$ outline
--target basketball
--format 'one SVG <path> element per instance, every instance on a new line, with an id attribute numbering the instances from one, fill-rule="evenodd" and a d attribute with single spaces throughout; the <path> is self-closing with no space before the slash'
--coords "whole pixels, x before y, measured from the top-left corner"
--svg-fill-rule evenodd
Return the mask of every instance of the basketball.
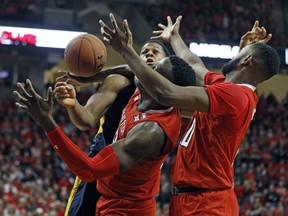
<path id="1" fill-rule="evenodd" d="M 64 58 L 66 63 L 69 70 L 78 76 L 85 77 L 89 77 L 94 75 L 101 71 L 107 59 L 107 52 L 106 47 L 102 41 L 97 36 L 90 34 L 82 34 L 77 36 L 70 41 L 66 47 L 64 53 Z"/>

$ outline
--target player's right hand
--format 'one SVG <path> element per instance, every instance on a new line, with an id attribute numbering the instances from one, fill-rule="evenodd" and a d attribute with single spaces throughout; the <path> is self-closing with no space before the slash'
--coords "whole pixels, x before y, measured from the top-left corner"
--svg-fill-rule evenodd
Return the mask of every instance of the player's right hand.
<path id="1" fill-rule="evenodd" d="M 67 71 L 59 70 L 58 72 L 60 76 L 56 78 L 56 81 L 59 82 L 65 82 L 73 85 L 79 87 L 85 87 L 91 84 L 91 80 L 89 78 L 83 77 L 79 77 L 71 72 Z"/>
<path id="2" fill-rule="evenodd" d="M 151 39 L 158 39 L 160 38 L 168 42 L 171 42 L 171 38 L 175 35 L 177 35 L 179 34 L 179 30 L 182 17 L 181 15 L 179 16 L 178 16 L 174 24 L 170 16 L 167 16 L 167 26 L 164 26 L 166 25 L 160 23 L 160 24 L 157 25 L 161 28 L 161 30 L 153 31 L 153 34 L 156 36 L 152 36 Z"/>
<path id="3" fill-rule="evenodd" d="M 240 41 L 239 48 L 240 48 L 239 51 L 246 46 L 250 44 L 259 43 L 266 43 L 272 38 L 272 34 L 268 34 L 267 36 L 267 32 L 265 28 L 266 27 L 259 27 L 259 22 L 260 21 L 256 20 L 251 30 L 252 31 L 249 31 L 242 36 Z"/>
<path id="4" fill-rule="evenodd" d="M 76 92 L 74 86 L 65 82 L 57 82 L 55 85 L 53 93 L 58 103 L 67 108 L 69 107 L 73 107 L 75 105 L 76 101 Z"/>
<path id="5" fill-rule="evenodd" d="M 111 29 L 103 20 L 99 20 L 99 23 L 101 27 L 101 33 L 103 36 L 103 40 L 107 43 L 111 45 L 114 50 L 120 54 L 129 50 L 133 50 L 133 37 L 129 27 L 128 22 L 125 18 L 122 23 L 123 25 L 123 29 L 120 29 L 116 20 L 113 14 L 111 12 L 109 15 L 112 26 Z"/>

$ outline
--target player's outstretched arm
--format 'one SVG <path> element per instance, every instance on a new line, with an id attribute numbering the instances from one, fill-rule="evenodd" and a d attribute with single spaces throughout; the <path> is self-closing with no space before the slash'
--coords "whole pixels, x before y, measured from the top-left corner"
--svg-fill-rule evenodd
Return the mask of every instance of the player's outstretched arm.
<path id="1" fill-rule="evenodd" d="M 165 145 L 165 135 L 161 127 L 156 122 L 143 122 L 133 128 L 128 134 L 126 138 L 115 142 L 112 144 L 107 146 L 98 153 L 95 157 L 91 158 L 81 151 L 77 145 L 71 141 L 59 127 L 46 133 L 50 142 L 59 156 L 80 179 L 89 182 L 94 180 L 112 175 L 114 175 L 127 170 L 136 164 L 144 158 L 148 156 L 155 157 L 161 155 Z"/>
<path id="2" fill-rule="evenodd" d="M 208 71 L 208 70 L 201 59 L 189 49 L 181 37 L 179 33 L 180 24 L 181 22 L 182 16 L 178 16 L 175 22 L 176 23 L 173 23 L 171 17 L 167 15 L 167 25 L 162 24 L 158 24 L 158 25 L 161 29 L 162 30 L 153 31 L 153 32 L 155 36 L 151 37 L 151 39 L 156 39 L 161 38 L 166 41 L 170 43 L 176 55 L 185 60 L 194 70 L 196 74 L 197 80 L 197 84 L 198 86 L 202 86 L 204 85 L 204 81 L 205 75 Z"/>
<path id="3" fill-rule="evenodd" d="M 115 152 L 119 161 L 120 165 L 120 171 L 125 171 L 135 165 L 139 162 L 144 158 L 149 156 L 153 158 L 162 155 L 163 151 L 165 148 L 166 139 L 166 135 L 161 127 L 155 122 L 151 122 L 147 121 L 138 124 L 131 129 L 127 135 L 124 142 L 116 142 L 111 145 Z"/>
<path id="4" fill-rule="evenodd" d="M 115 142 L 112 144 L 107 146 L 103 149 L 93 158 L 89 158 L 84 152 L 80 150 L 78 146 L 69 139 L 62 130 L 58 127 L 51 131 L 47 132 L 47 135 L 51 144 L 59 156 L 78 177 L 82 180 L 88 182 L 105 177 L 117 174 L 127 170 L 136 164 L 144 158 L 148 156 L 155 157 L 161 155 L 165 146 L 165 135 L 161 127 L 156 122 L 144 122 L 134 127 L 128 134 L 126 138 Z"/>
<path id="5" fill-rule="evenodd" d="M 40 95 L 36 93 L 30 81 L 27 79 L 27 87 L 19 83 L 17 85 L 19 89 L 18 91 L 14 91 L 14 94 L 18 100 L 15 105 L 25 111 L 44 129 L 51 144 L 59 156 L 68 166 L 71 170 L 83 180 L 88 182 L 90 181 L 119 173 L 128 169 L 132 166 L 136 164 L 146 156 L 156 157 L 160 155 L 164 149 L 166 140 L 165 135 L 161 127 L 156 122 L 143 122 L 134 127 L 128 134 L 126 139 L 122 139 L 103 149 L 93 158 L 89 158 L 76 144 L 72 142 L 55 122 L 52 115 L 53 107 L 53 94 L 51 86 L 48 89 L 48 94 L 47 99 L 43 99 Z"/>
<path id="6" fill-rule="evenodd" d="M 267 32 L 265 28 L 265 27 L 262 26 L 260 29 L 259 25 L 259 21 L 257 20 L 256 20 L 251 30 L 251 31 L 246 32 L 241 38 L 239 46 L 239 51 L 249 44 L 258 43 L 268 43 L 272 37 L 272 34 L 268 34 L 267 36 Z"/>
<path id="7" fill-rule="evenodd" d="M 57 82 L 54 87 L 54 96 L 58 103 L 65 107 L 69 116 L 70 119 L 75 126 L 79 129 L 83 131 L 88 129 L 93 128 L 94 124 L 92 113 L 89 112 L 85 107 L 80 104 L 76 97 L 76 91 L 73 85 L 69 84 L 66 82 Z"/>
<path id="8" fill-rule="evenodd" d="M 51 87 L 48 88 L 47 94 L 47 98 L 45 99 L 42 97 L 37 93 L 35 91 L 30 80 L 28 78 L 26 81 L 26 87 L 25 85 L 21 83 L 17 82 L 18 91 L 14 91 L 13 93 L 19 101 L 15 103 L 17 107 L 27 112 L 32 118 L 36 122 L 45 130 L 50 131 L 48 130 L 52 130 L 57 127 L 57 125 L 54 120 L 52 116 L 53 108 L 53 92 Z"/>
<path id="9" fill-rule="evenodd" d="M 133 81 L 134 77 L 134 75 L 128 65 L 119 65 L 100 72 L 93 76 L 89 77 L 81 77 L 76 75 L 72 72 L 67 71 L 59 70 L 59 77 L 56 78 L 56 81 L 60 82 L 64 82 L 72 84 L 75 86 L 80 87 L 84 87 L 89 85 L 95 82 L 100 82 L 102 81 L 110 75 L 114 74 L 118 74 L 123 76 Z"/>
<path id="10" fill-rule="evenodd" d="M 48 89 L 47 99 L 45 99 L 35 92 L 31 82 L 27 79 L 27 87 L 20 83 L 17 83 L 18 91 L 13 92 L 17 99 L 16 106 L 25 111 L 43 128 L 47 135 L 51 144 L 57 153 L 75 174 L 79 176 L 82 180 L 89 181 L 115 174 L 120 172 L 120 168 L 119 161 L 112 147 L 108 146 L 101 151 L 94 158 L 90 158 L 76 145 L 72 142 L 58 126 L 54 120 L 52 115 L 53 107 L 53 94 L 51 86 Z M 123 140 L 118 142 L 125 142 Z"/>
<path id="11" fill-rule="evenodd" d="M 83 107 L 76 98 L 75 91 L 74 87 L 69 85 L 65 82 L 57 82 L 54 89 L 55 98 L 63 105 L 64 102 L 69 103 L 69 105 L 64 105 L 66 108 L 69 116 L 74 125 L 79 129 L 83 131 L 91 129 L 97 127 L 99 124 L 100 118 L 105 114 L 107 110 L 117 97 L 118 93 L 132 82 L 132 81 L 121 75 L 114 74 L 107 77 L 100 85 L 96 92 L 88 99 L 87 103 Z M 70 104 L 69 101 L 73 101 Z M 73 90 L 69 90 L 69 88 Z"/>
<path id="12" fill-rule="evenodd" d="M 149 94 L 152 97 L 159 103 L 166 106 L 170 106 L 182 108 L 188 110 L 209 112 L 209 100 L 206 88 L 202 87 L 184 87 L 178 86 L 174 84 L 154 70 L 147 65 L 139 56 L 133 48 L 133 43 L 132 34 L 129 28 L 127 20 L 123 21 L 123 30 L 120 29 L 112 13 L 110 15 L 111 22 L 113 27 L 111 28 L 107 26 L 104 22 L 100 20 L 99 22 L 101 26 L 101 32 L 103 36 L 103 40 L 110 44 L 114 50 L 121 54 L 134 73 L 145 89 Z"/>

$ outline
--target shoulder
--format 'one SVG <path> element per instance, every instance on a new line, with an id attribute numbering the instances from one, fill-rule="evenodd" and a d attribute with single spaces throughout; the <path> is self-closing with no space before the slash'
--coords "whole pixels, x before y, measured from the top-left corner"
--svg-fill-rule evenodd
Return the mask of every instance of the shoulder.
<path id="1" fill-rule="evenodd" d="M 100 87 L 102 89 L 109 90 L 120 91 L 132 83 L 133 82 L 124 76 L 117 74 L 112 74 L 114 75 L 109 75 L 102 83 Z"/>
<path id="2" fill-rule="evenodd" d="M 240 86 L 234 83 L 228 82 L 222 82 L 220 83 L 216 83 L 212 85 L 206 85 L 207 91 L 210 98 L 211 99 L 212 99 L 214 95 L 217 99 L 222 98 L 222 100 L 228 100 L 228 101 L 234 98 L 239 101 L 241 98 L 241 102 L 242 100 L 247 98 L 246 93 L 246 91 Z"/>
<path id="3" fill-rule="evenodd" d="M 248 105 L 251 99 L 247 94 L 246 89 L 234 83 L 225 82 L 223 83 L 219 83 L 212 85 L 206 85 L 207 91 L 209 96 L 210 106 L 210 113 L 212 114 L 229 115 L 233 114 L 233 115 L 241 113 Z"/>
<path id="4" fill-rule="evenodd" d="M 143 121 L 134 126 L 129 132 L 135 133 L 143 135 L 149 135 L 148 138 L 149 139 L 158 138 L 156 137 L 160 134 L 163 134 L 164 132 L 162 128 L 158 123 L 159 122 L 153 121 Z M 142 136 L 141 139 L 143 138 Z"/>
<path id="5" fill-rule="evenodd" d="M 123 146 L 126 152 L 132 152 L 139 151 L 148 156 L 157 156 L 161 154 L 166 140 L 166 136 L 163 130 L 159 125 L 157 122 L 149 121 L 143 121 L 145 122 L 141 122 L 136 125 L 128 132 L 124 146 Z"/>

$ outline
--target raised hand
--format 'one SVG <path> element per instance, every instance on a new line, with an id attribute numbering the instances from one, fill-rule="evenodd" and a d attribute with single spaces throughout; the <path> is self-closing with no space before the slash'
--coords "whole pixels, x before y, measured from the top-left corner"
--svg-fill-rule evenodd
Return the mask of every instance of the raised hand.
<path id="1" fill-rule="evenodd" d="M 53 128 L 55 124 L 53 118 L 52 120 L 53 102 L 53 94 L 52 89 L 53 88 L 49 87 L 47 93 L 47 98 L 45 99 L 35 92 L 35 91 L 30 80 L 27 79 L 26 84 L 28 85 L 24 86 L 24 84 L 17 82 L 17 86 L 19 90 L 13 92 L 15 96 L 16 96 L 18 100 L 19 101 L 15 103 L 17 107 L 25 111 L 38 123 L 45 129 L 49 129 Z"/>
<path id="2" fill-rule="evenodd" d="M 76 101 L 76 92 L 74 86 L 69 84 L 66 82 L 57 82 L 54 87 L 54 95 L 58 103 L 67 108 L 69 107 L 73 107 L 75 105 Z"/>
<path id="3" fill-rule="evenodd" d="M 168 42 L 170 42 L 172 37 L 179 34 L 179 30 L 182 17 L 181 15 L 179 16 L 178 16 L 174 24 L 173 24 L 172 20 L 170 16 L 167 16 L 167 26 L 164 26 L 166 25 L 160 23 L 160 24 L 157 25 L 163 30 L 152 31 L 154 32 L 152 33 L 156 35 L 154 36 L 152 36 L 151 39 L 158 39 L 160 38 L 167 41 Z"/>
<path id="4" fill-rule="evenodd" d="M 246 46 L 250 44 L 257 43 L 266 43 L 272 38 L 272 34 L 268 34 L 267 36 L 267 32 L 265 28 L 266 27 L 259 27 L 259 22 L 260 21 L 256 20 L 251 30 L 252 31 L 249 31 L 241 37 L 240 43 L 239 48 L 240 46 L 240 50 Z"/>
<path id="5" fill-rule="evenodd" d="M 129 28 L 127 20 L 123 20 L 123 31 L 119 28 L 115 18 L 113 14 L 111 12 L 110 15 L 110 20 L 112 24 L 112 28 L 108 27 L 101 19 L 99 22 L 101 26 L 101 33 L 103 36 L 103 40 L 112 46 L 114 50 L 121 54 L 126 51 L 130 49 L 133 49 L 133 41 L 132 34 Z"/>

